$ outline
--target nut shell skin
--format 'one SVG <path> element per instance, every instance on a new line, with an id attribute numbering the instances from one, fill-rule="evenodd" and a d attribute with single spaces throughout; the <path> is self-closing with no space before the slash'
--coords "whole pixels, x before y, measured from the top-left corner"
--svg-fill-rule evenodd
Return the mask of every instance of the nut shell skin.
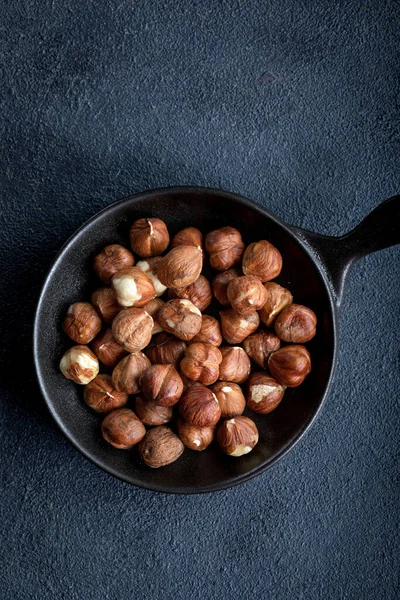
<path id="1" fill-rule="evenodd" d="M 166 331 L 185 341 L 189 341 L 200 331 L 202 323 L 202 315 L 198 308 L 193 305 L 189 300 L 183 299 L 174 299 L 166 303 L 160 310 L 158 314 L 158 321 L 161 327 Z"/>
<path id="2" fill-rule="evenodd" d="M 112 332 L 116 340 L 123 348 L 129 352 L 136 352 L 146 347 L 149 343 L 151 339 L 154 322 L 151 316 L 144 310 L 140 308 L 130 308 L 120 312 L 114 320 L 112 324 Z"/>
<path id="3" fill-rule="evenodd" d="M 131 252 L 119 244 L 112 244 L 105 247 L 95 258 L 93 264 L 94 269 L 99 278 L 107 285 L 110 285 L 112 277 L 116 272 L 122 269 L 133 266 L 135 262 L 134 258 Z"/>
<path id="4" fill-rule="evenodd" d="M 148 402 L 153 402 L 161 406 L 167 407 L 172 406 L 178 402 L 183 392 L 183 383 L 179 374 L 172 365 L 156 364 L 147 368 L 142 375 L 140 379 L 140 385 L 143 395 Z"/>
<path id="5" fill-rule="evenodd" d="M 142 307 L 152 299 L 156 297 L 156 292 L 153 283 L 146 273 L 136 267 L 131 267 L 117 271 L 113 276 L 111 282 L 112 287 L 116 295 L 117 300 L 120 305 L 125 308 L 134 307 Z"/>
<path id="6" fill-rule="evenodd" d="M 162 284 L 169 288 L 183 288 L 195 282 L 200 276 L 203 264 L 203 252 L 199 248 L 192 246 L 185 246 L 177 246 L 168 252 L 162 260 L 157 266 L 157 275 Z"/>
<path id="7" fill-rule="evenodd" d="M 150 365 L 149 359 L 141 352 L 139 352 L 130 354 L 121 360 L 114 369 L 112 375 L 112 384 L 117 391 L 124 392 L 128 394 L 135 394 L 140 392 L 140 377 Z"/>
<path id="8" fill-rule="evenodd" d="M 209 385 L 213 383 L 218 379 L 219 373 L 219 366 L 222 360 L 222 356 L 218 347 L 205 343 L 193 343 L 186 348 L 185 355 L 180 364 L 181 371 L 187 379 L 193 382 L 198 382 L 204 385 Z"/>
<path id="9" fill-rule="evenodd" d="M 87 405 L 95 411 L 99 413 L 108 413 L 115 409 L 126 405 L 128 401 L 128 394 L 115 390 L 112 384 L 111 378 L 109 375 L 101 374 L 96 376 L 96 378 L 86 385 L 84 391 L 84 400 Z"/>
<path id="10" fill-rule="evenodd" d="M 145 425 L 152 426 L 164 425 L 165 424 L 172 420 L 173 414 L 173 408 L 169 407 L 161 406 L 152 402 L 147 402 L 141 395 L 136 397 L 135 407 L 136 413 L 139 418 Z"/>
<path id="11" fill-rule="evenodd" d="M 132 250 L 141 257 L 145 258 L 159 255 L 166 249 L 169 243 L 170 239 L 166 224 L 161 219 L 155 218 L 143 218 L 135 221 L 131 226 L 129 234 Z"/>
<path id="12" fill-rule="evenodd" d="M 111 324 L 113 320 L 116 316 L 121 310 L 121 306 L 118 304 L 114 290 L 110 287 L 103 287 L 94 291 L 91 296 L 91 302 L 98 312 L 103 320 L 107 324 Z"/>
<path id="13" fill-rule="evenodd" d="M 99 333 L 99 335 L 92 341 L 91 348 L 101 362 L 108 367 L 115 367 L 122 358 L 127 355 L 127 351 L 115 340 L 110 327 Z"/>
<path id="14" fill-rule="evenodd" d="M 241 383 L 245 381 L 250 374 L 251 366 L 250 360 L 244 349 L 238 346 L 221 347 L 222 361 L 219 370 L 219 379 L 236 383 Z"/>
<path id="15" fill-rule="evenodd" d="M 153 320 L 153 324 L 152 335 L 162 332 L 163 330 L 158 321 L 158 314 L 160 310 L 165 304 L 165 302 L 159 298 L 155 298 L 152 300 L 143 307 L 143 310 L 151 316 Z"/>
<path id="16" fill-rule="evenodd" d="M 227 288 L 230 282 L 237 277 L 241 276 L 241 269 L 233 267 L 217 274 L 213 279 L 211 284 L 212 292 L 214 296 L 220 304 L 224 307 L 231 307 L 230 302 L 227 295 Z"/>
<path id="17" fill-rule="evenodd" d="M 293 299 L 292 294 L 285 288 L 274 282 L 268 282 L 264 284 L 264 286 L 267 292 L 267 298 L 266 302 L 259 312 L 260 319 L 267 327 L 271 327 L 276 318 L 284 308 L 292 303 Z"/>
<path id="18" fill-rule="evenodd" d="M 178 434 L 182 442 L 188 448 L 197 451 L 202 451 L 208 447 L 212 442 L 215 436 L 216 428 L 215 426 L 209 427 L 200 427 L 187 423 L 181 419 L 179 419 L 177 424 Z"/>
<path id="19" fill-rule="evenodd" d="M 182 340 L 166 332 L 161 333 L 156 335 L 145 349 L 144 352 L 151 362 L 153 364 L 172 364 L 175 368 L 179 367 L 181 361 L 184 356 L 186 347 L 186 343 Z"/>
<path id="20" fill-rule="evenodd" d="M 168 290 L 168 298 L 173 299 L 178 298 L 190 300 L 202 313 L 210 304 L 212 300 L 212 296 L 211 287 L 207 279 L 201 274 L 200 277 L 193 283 L 183 288 L 174 288 Z"/>
<path id="21" fill-rule="evenodd" d="M 215 425 L 221 417 L 221 410 L 217 399 L 214 393 L 208 388 L 203 385 L 197 384 L 188 389 L 183 395 L 179 404 L 180 412 L 182 419 L 191 424 L 201 427 Z"/>
<path id="22" fill-rule="evenodd" d="M 170 464 L 178 459 L 184 451 L 184 445 L 177 435 L 168 427 L 164 426 L 160 426 L 149 430 L 139 446 L 139 453 L 140 457 L 145 464 L 152 468 L 158 468 Z"/>
<path id="23" fill-rule="evenodd" d="M 170 245 L 171 249 L 181 245 L 192 246 L 196 247 L 203 251 L 204 250 L 202 233 L 197 228 L 193 227 L 187 227 L 178 232 L 172 239 Z"/>
<path id="24" fill-rule="evenodd" d="M 262 414 L 268 414 L 279 405 L 284 395 L 285 387 L 280 384 L 267 373 L 263 372 L 258 372 L 256 373 L 252 373 L 247 382 L 247 407 L 257 413 Z"/>
<path id="25" fill-rule="evenodd" d="M 268 362 L 268 366 L 273 378 L 283 385 L 289 387 L 296 387 L 300 385 L 311 371 L 311 358 L 307 349 L 301 345 L 286 345 L 270 355 Z"/>
<path id="26" fill-rule="evenodd" d="M 227 226 L 211 232 L 206 235 L 205 242 L 206 249 L 210 257 L 210 263 L 211 267 L 219 271 L 223 271 L 239 263 L 241 259 L 245 246 L 240 233 L 237 229 Z"/>
<path id="27" fill-rule="evenodd" d="M 202 320 L 201 329 L 195 337 L 190 340 L 190 343 L 206 343 L 211 344 L 217 347 L 221 345 L 222 341 L 222 335 L 219 322 L 215 318 L 208 315 L 203 315 Z"/>
<path id="28" fill-rule="evenodd" d="M 125 450 L 130 449 L 141 441 L 146 434 L 145 427 L 132 410 L 127 408 L 119 408 L 109 413 L 103 420 L 101 427 L 103 438 L 115 448 Z"/>
<path id="29" fill-rule="evenodd" d="M 259 437 L 257 428 L 254 422 L 247 417 L 242 416 L 238 416 L 225 421 L 218 427 L 217 434 L 217 440 L 222 451 L 230 456 L 237 457 L 247 454 L 253 449 L 258 442 Z"/>
<path id="30" fill-rule="evenodd" d="M 220 312 L 221 322 L 221 329 L 223 337 L 228 344 L 239 344 L 247 337 L 253 333 L 259 327 L 260 320 L 257 312 L 246 315 L 241 315 L 232 309 L 228 309 Z"/>
<path id="31" fill-rule="evenodd" d="M 69 307 L 63 323 L 63 330 L 72 340 L 78 344 L 83 345 L 87 344 L 94 339 L 101 329 L 102 325 L 101 319 L 94 307 L 90 303 L 84 302 L 78 302 L 73 304 Z"/>
<path id="32" fill-rule="evenodd" d="M 246 338 L 243 342 L 243 348 L 249 357 L 259 366 L 263 369 L 266 369 L 268 365 L 268 359 L 271 353 L 279 349 L 281 345 L 281 342 L 277 335 L 270 331 L 260 330 Z"/>
<path id="33" fill-rule="evenodd" d="M 99 364 L 96 356 L 86 345 L 77 345 L 68 349 L 62 357 L 60 361 L 60 369 L 64 376 L 78 384 L 83 385 L 90 383 L 98 374 L 99 370 Z"/>
<path id="34" fill-rule="evenodd" d="M 221 410 L 221 418 L 231 418 L 242 414 L 246 406 L 246 401 L 244 395 L 240 386 L 235 383 L 224 381 L 219 381 L 210 387 L 210 388 L 216 396 L 219 402 Z"/>
<path id="35" fill-rule="evenodd" d="M 267 299 L 267 292 L 260 279 L 257 277 L 245 275 L 232 279 L 227 286 L 227 296 L 233 309 L 237 311 L 240 314 L 248 314 L 260 310 L 264 305 Z"/>
<path id="36" fill-rule="evenodd" d="M 156 292 L 156 296 L 158 297 L 163 295 L 167 289 L 159 280 L 157 274 L 157 268 L 159 264 L 163 259 L 162 257 L 149 257 L 151 258 L 137 262 L 136 267 L 143 271 L 150 279 L 154 286 Z"/>
<path id="37" fill-rule="evenodd" d="M 317 320 L 315 313 L 310 309 L 302 305 L 296 304 L 292 304 L 283 309 L 275 321 L 274 325 L 275 331 L 282 341 L 296 343 L 304 343 L 309 341 L 315 336 Z"/>
<path id="38" fill-rule="evenodd" d="M 246 249 L 243 256 L 242 264 L 242 268 L 245 275 L 252 275 L 260 278 L 262 282 L 266 282 L 277 277 L 280 273 L 282 268 L 282 256 L 276 247 L 266 240 L 261 240 L 261 241 L 250 244 Z"/>

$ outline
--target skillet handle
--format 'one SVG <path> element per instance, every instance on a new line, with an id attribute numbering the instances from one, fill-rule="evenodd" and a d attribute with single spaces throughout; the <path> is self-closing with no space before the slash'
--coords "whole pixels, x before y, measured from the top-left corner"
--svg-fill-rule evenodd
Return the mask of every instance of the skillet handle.
<path id="1" fill-rule="evenodd" d="M 323 236 L 309 231 L 294 227 L 295 233 L 300 237 L 323 264 L 332 288 L 333 295 L 338 308 L 340 306 L 347 276 L 353 263 L 362 257 L 366 255 L 400 243 L 400 195 L 390 198 L 382 203 L 369 214 L 361 223 L 348 233 L 340 237 Z"/>

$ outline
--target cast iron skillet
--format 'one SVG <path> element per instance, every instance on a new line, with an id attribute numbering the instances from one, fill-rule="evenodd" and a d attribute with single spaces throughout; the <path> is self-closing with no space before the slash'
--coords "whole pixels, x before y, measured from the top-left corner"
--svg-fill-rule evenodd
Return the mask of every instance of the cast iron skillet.
<path id="1" fill-rule="evenodd" d="M 343 237 L 327 237 L 289 226 L 260 206 L 236 194 L 214 189 L 191 187 L 176 187 L 143 192 L 108 206 L 80 228 L 59 253 L 46 279 L 37 308 L 34 331 L 34 357 L 40 386 L 51 413 L 67 438 L 88 458 L 107 472 L 132 484 L 157 491 L 176 493 L 212 492 L 241 483 L 265 471 L 294 446 L 314 421 L 331 385 L 337 354 L 337 315 L 347 274 L 353 262 L 364 255 L 400 242 L 400 196 L 393 197 L 379 206 L 355 229 Z M 260 441 L 251 453 L 239 459 L 225 456 L 214 446 L 201 453 L 186 450 L 178 461 L 164 468 L 152 470 L 140 464 L 134 452 L 114 450 L 100 436 L 100 419 L 82 402 L 82 388 L 65 379 L 58 369 L 60 357 L 71 344 L 62 333 L 60 325 L 67 308 L 72 302 L 90 298 L 90 292 L 101 284 L 92 274 L 92 259 L 106 244 L 117 242 L 128 245 L 128 228 L 134 220 L 144 216 L 157 216 L 165 220 L 172 235 L 185 226 L 196 226 L 204 233 L 228 224 L 241 230 L 245 243 L 268 238 L 283 254 L 283 270 L 277 281 L 290 288 L 296 301 L 312 308 L 318 316 L 318 334 L 308 345 L 312 356 L 313 371 L 301 387 L 286 391 L 284 399 L 277 409 L 267 416 L 252 415 L 260 431 Z"/>

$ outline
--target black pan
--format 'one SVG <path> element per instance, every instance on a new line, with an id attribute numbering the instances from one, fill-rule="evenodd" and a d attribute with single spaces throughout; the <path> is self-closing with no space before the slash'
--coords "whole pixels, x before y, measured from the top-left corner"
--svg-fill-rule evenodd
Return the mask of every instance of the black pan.
<path id="1" fill-rule="evenodd" d="M 215 491 L 241 483 L 263 472 L 294 447 L 316 418 L 331 385 L 337 354 L 337 315 L 347 274 L 353 262 L 364 255 L 400 242 L 400 196 L 393 197 L 380 205 L 357 227 L 345 236 L 337 238 L 320 235 L 289 226 L 260 206 L 239 195 L 219 190 L 194 187 L 177 187 L 144 192 L 110 205 L 87 222 L 67 243 L 58 255 L 46 279 L 38 304 L 34 330 L 34 356 L 40 387 L 51 413 L 67 438 L 88 458 L 107 472 L 125 481 L 151 490 L 174 493 L 194 493 Z M 144 216 L 157 216 L 165 220 L 172 235 L 185 226 L 196 226 L 204 233 L 228 224 L 241 230 L 245 243 L 268 238 L 283 254 L 283 270 L 277 281 L 290 289 L 296 302 L 310 306 L 318 316 L 318 334 L 308 345 L 312 356 L 313 370 L 302 386 L 286 391 L 283 401 L 269 416 L 252 415 L 260 431 L 260 441 L 251 453 L 239 459 L 225 456 L 214 446 L 201 453 L 186 450 L 178 461 L 164 468 L 152 470 L 140 464 L 134 452 L 114 450 L 100 436 L 100 419 L 82 402 L 82 388 L 65 379 L 58 369 L 59 359 L 70 344 L 62 332 L 60 325 L 66 309 L 72 302 L 90 298 L 90 293 L 99 284 L 92 272 L 91 264 L 94 255 L 107 244 L 117 242 L 128 245 L 128 228 L 134 220 Z"/>

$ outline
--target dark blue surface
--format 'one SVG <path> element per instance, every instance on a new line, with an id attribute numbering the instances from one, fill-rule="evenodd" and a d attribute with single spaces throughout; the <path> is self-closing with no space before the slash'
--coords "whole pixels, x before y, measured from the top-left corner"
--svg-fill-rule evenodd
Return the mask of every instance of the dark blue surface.
<path id="1" fill-rule="evenodd" d="M 111 201 L 143 189 L 175 184 L 197 184 L 230 189 L 258 201 L 290 223 L 327 234 L 344 234 L 385 198 L 400 192 L 398 54 L 400 18 L 396 3 L 379 0 L 364 2 L 267 2 L 244 0 L 78 2 L 53 0 L 38 3 L 30 1 L 1 4 L 2 67 L 1 214 L 1 405 L 1 598 L 8 599 L 198 598 L 271 597 L 278 599 L 393 599 L 398 597 L 399 513 L 399 268 L 400 248 L 388 249 L 364 259 L 354 267 L 342 306 L 339 366 L 333 390 L 317 423 L 299 446 L 271 471 L 241 487 L 211 495 L 190 497 L 159 495 L 130 487 L 97 470 L 72 448 L 50 419 L 40 397 L 33 373 L 31 350 L 32 321 L 40 284 L 53 257 L 66 238 L 86 219 Z"/>

